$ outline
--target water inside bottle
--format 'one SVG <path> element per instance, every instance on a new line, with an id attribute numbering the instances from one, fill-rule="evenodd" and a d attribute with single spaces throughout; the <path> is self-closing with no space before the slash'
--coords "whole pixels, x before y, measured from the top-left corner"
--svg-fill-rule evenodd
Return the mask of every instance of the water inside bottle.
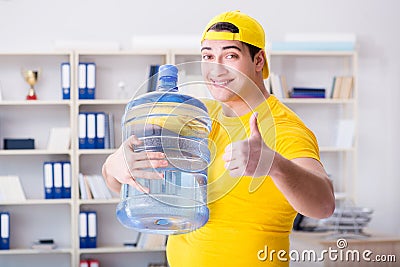
<path id="1" fill-rule="evenodd" d="M 191 105 L 183 103 L 147 103 L 128 108 L 125 116 L 124 131 L 125 136 L 135 135 L 143 142 L 133 148 L 134 153 L 145 151 L 155 151 L 164 153 L 169 164 L 166 168 L 150 169 L 146 171 L 164 172 L 164 179 L 146 179 L 135 177 L 137 182 L 151 191 L 147 194 L 142 192 L 128 185 L 123 185 L 121 192 L 121 201 L 117 208 L 117 216 L 121 223 L 127 227 L 141 231 L 162 234 L 178 234 L 193 231 L 206 223 L 209 217 L 207 205 L 207 168 L 210 161 L 210 154 L 207 141 L 210 128 L 210 120 L 204 111 Z"/>

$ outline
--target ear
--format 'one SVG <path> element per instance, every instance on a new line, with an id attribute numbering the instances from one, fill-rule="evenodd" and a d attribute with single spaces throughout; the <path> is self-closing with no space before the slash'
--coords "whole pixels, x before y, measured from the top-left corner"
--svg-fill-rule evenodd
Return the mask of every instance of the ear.
<path id="1" fill-rule="evenodd" d="M 264 68 L 265 60 L 265 52 L 264 50 L 260 50 L 255 56 L 254 58 L 254 62 L 256 66 L 256 70 L 260 72 L 262 72 L 263 66 Z"/>

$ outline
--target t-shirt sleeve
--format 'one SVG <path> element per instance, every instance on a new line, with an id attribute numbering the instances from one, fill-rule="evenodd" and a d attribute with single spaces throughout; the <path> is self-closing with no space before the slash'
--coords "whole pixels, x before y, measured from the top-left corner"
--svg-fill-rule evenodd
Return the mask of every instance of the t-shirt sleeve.
<path id="1" fill-rule="evenodd" d="M 275 131 L 276 135 L 275 150 L 279 153 L 286 158 L 290 160 L 296 158 L 301 158 L 306 157 L 313 158 L 319 161 L 320 160 L 318 143 L 316 138 L 312 131 L 305 126 L 302 122 L 290 121 L 292 122 L 283 122 L 276 125 Z"/>

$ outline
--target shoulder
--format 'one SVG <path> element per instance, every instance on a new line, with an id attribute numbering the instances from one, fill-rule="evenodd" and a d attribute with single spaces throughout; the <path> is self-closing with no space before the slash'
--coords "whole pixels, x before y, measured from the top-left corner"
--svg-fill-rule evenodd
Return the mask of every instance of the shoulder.
<path id="1" fill-rule="evenodd" d="M 205 105 L 208 111 L 210 117 L 214 118 L 220 112 L 222 108 L 221 103 L 216 100 L 208 98 L 200 98 L 199 100 L 203 102 Z"/>

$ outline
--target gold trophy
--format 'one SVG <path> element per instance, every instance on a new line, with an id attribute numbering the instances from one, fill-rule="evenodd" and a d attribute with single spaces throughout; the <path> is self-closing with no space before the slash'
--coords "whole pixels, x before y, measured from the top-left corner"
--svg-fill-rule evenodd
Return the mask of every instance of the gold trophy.
<path id="1" fill-rule="evenodd" d="M 37 82 L 39 77 L 40 71 L 41 70 L 24 70 L 24 68 L 21 72 L 25 80 L 30 86 L 30 88 L 27 97 L 26 95 L 26 100 L 37 100 L 37 96 L 35 91 L 34 86 Z"/>

